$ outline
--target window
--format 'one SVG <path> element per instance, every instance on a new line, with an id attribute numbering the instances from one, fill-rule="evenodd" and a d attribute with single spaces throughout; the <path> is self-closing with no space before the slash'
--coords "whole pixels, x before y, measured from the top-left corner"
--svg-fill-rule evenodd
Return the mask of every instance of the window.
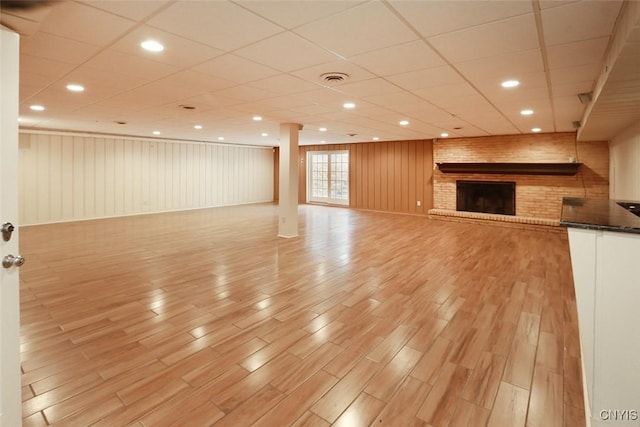
<path id="1" fill-rule="evenodd" d="M 307 165 L 308 165 L 307 176 L 307 202 L 316 202 L 349 205 L 349 155 L 348 151 L 331 151 L 329 152 L 308 152 Z"/>

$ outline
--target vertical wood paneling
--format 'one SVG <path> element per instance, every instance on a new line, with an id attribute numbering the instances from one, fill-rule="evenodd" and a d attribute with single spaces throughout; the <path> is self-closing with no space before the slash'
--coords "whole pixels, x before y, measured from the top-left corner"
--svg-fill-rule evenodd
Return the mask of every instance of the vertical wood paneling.
<path id="1" fill-rule="evenodd" d="M 62 205 L 63 209 L 62 218 L 73 218 L 73 194 L 74 180 L 73 167 L 68 167 L 68 165 L 73 165 L 73 137 L 69 136 L 62 136 L 62 161 L 61 165 L 62 169 Z M 27 215 L 32 215 L 35 217 L 37 210 L 32 212 L 28 211 L 24 213 Z M 25 169 L 25 174 L 30 175 L 32 168 Z M 19 169 L 23 169 L 22 168 L 19 164 Z M 30 150 L 27 154 L 31 154 Z M 22 193 L 21 191 L 20 197 L 22 197 Z M 31 220 L 35 222 L 35 218 Z M 43 141 L 42 143 L 47 143 Z"/>
<path id="2" fill-rule="evenodd" d="M 416 203 L 418 200 L 421 202 L 421 206 L 416 208 L 416 212 L 420 214 L 425 214 L 424 206 L 426 202 L 424 195 L 424 172 L 425 168 L 424 153 L 424 144 L 417 143 L 415 147 L 415 164 L 416 176 L 415 180 L 416 184 Z M 430 167 L 431 163 L 425 163 L 428 170 L 433 168 Z"/>
<path id="3" fill-rule="evenodd" d="M 274 148 L 273 153 L 273 162 L 274 166 L 273 173 L 274 200 L 275 201 L 279 201 L 279 158 L 280 154 L 279 152 L 279 148 Z"/>
<path id="4" fill-rule="evenodd" d="M 95 208 L 95 142 L 88 143 L 87 141 L 83 141 L 84 161 L 84 173 L 85 179 L 83 191 L 84 189 L 84 217 L 96 217 Z"/>
<path id="5" fill-rule="evenodd" d="M 169 142 L 70 135 L 21 133 L 20 138 L 19 167 L 20 209 L 20 221 L 23 225 L 185 209 L 209 207 L 227 204 L 264 202 L 273 200 L 274 157 L 271 148 L 208 145 L 200 143 Z"/>
<path id="6" fill-rule="evenodd" d="M 62 194 L 64 190 L 62 183 L 62 140 L 60 136 L 51 137 L 49 156 L 50 167 L 49 182 L 50 201 L 49 205 L 50 209 L 50 217 L 56 220 L 60 220 L 63 214 L 62 207 Z"/>
<path id="7" fill-rule="evenodd" d="M 386 211 L 388 204 L 388 199 L 387 188 L 389 183 L 388 178 L 387 152 L 388 144 L 378 143 L 380 144 L 375 144 L 375 153 L 373 154 L 379 157 L 380 168 L 370 169 L 369 170 L 374 177 L 373 184 L 375 188 L 371 190 L 377 197 L 379 192 L 380 202 L 374 205 L 375 209 Z M 377 166 L 378 161 L 375 162 L 373 167 Z M 379 186 L 381 190 L 377 190 Z"/>
<path id="8" fill-rule="evenodd" d="M 350 207 L 362 209 L 424 214 L 433 206 L 432 187 L 433 158 L 432 153 L 432 140 L 419 140 L 417 141 L 397 141 L 334 145 L 300 146 L 300 158 L 304 159 L 299 168 L 299 203 L 306 203 L 306 159 L 308 151 L 347 150 L 350 154 Z M 416 206 L 417 199 L 421 201 L 421 207 Z"/>
<path id="9" fill-rule="evenodd" d="M 416 185 L 417 181 L 416 176 L 416 141 L 410 141 L 408 145 L 407 162 L 408 160 L 408 208 L 409 212 L 416 213 Z"/>
<path id="10" fill-rule="evenodd" d="M 84 166 L 84 138 L 73 137 L 73 161 L 71 169 L 73 173 L 73 219 L 80 219 L 84 217 L 84 189 L 85 185 Z M 38 220 L 39 222 L 43 220 L 44 214 L 38 216 Z M 38 146 L 45 144 L 38 144 Z M 42 150 L 36 150 L 40 152 Z"/>
<path id="11" fill-rule="evenodd" d="M 95 156 L 94 175 L 95 182 L 94 187 L 94 196 L 95 216 L 99 217 L 103 217 L 106 215 L 105 208 L 106 199 L 105 184 L 105 178 L 106 174 L 105 165 L 105 140 L 102 138 L 96 138 L 94 149 Z"/>

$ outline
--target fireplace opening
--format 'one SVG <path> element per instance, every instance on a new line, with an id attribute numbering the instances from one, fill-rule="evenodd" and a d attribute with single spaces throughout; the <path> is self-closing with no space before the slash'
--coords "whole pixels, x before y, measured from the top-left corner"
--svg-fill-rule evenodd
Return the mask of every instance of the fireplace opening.
<path id="1" fill-rule="evenodd" d="M 457 211 L 465 211 L 509 215 L 515 215 L 515 182 L 496 182 L 474 181 L 456 181 L 457 207 Z"/>

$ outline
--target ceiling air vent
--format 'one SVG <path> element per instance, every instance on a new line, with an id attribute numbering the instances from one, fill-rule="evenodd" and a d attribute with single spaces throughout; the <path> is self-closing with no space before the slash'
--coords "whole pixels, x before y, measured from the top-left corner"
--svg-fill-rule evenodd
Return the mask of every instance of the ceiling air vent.
<path id="1" fill-rule="evenodd" d="M 349 75 L 345 73 L 337 72 L 331 72 L 329 73 L 325 73 L 321 75 L 320 74 L 320 79 L 325 83 L 329 84 L 330 85 L 336 85 L 344 82 L 348 80 L 349 79 Z"/>

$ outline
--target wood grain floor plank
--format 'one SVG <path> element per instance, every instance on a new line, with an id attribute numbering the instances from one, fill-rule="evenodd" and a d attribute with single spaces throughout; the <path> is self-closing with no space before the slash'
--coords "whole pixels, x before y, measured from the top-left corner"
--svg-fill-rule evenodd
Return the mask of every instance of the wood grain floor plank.
<path id="1" fill-rule="evenodd" d="M 501 382 L 498 391 L 495 403 L 486 427 L 502 427 L 507 426 L 516 427 L 520 427 L 525 425 L 527 410 L 529 399 L 529 391 L 506 382 Z"/>
<path id="2" fill-rule="evenodd" d="M 372 424 L 384 426 L 409 425 L 415 422 L 415 415 L 423 404 L 431 390 L 432 386 L 411 377 L 406 377 L 404 381 L 388 403 Z"/>
<path id="3" fill-rule="evenodd" d="M 566 234 L 459 222 L 433 221 L 429 218 L 308 205 L 300 205 L 300 238 L 277 238 L 277 205 L 260 204 L 25 227 L 21 231 L 21 251 L 30 261 L 21 268 L 21 340 L 24 425 L 129 425 L 133 426 L 237 424 L 326 426 L 335 423 L 415 426 L 476 425 L 507 426 L 557 424 L 584 426 L 578 322 Z"/>
<path id="4" fill-rule="evenodd" d="M 311 407 L 311 411 L 332 424 L 340 415 L 357 397 L 369 381 L 377 372 L 381 368 L 378 364 L 364 357 L 358 362 L 354 368 L 317 402 Z"/>
<path id="5" fill-rule="evenodd" d="M 287 396 L 254 424 L 256 426 L 270 427 L 276 425 L 289 425 L 296 421 L 310 407 L 333 386 L 339 381 L 339 379 L 321 370 L 316 372 L 305 381 L 299 384 L 295 389 L 290 391 Z"/>
<path id="6" fill-rule="evenodd" d="M 425 401 L 418 411 L 416 416 L 435 427 L 440 426 L 447 426 L 451 420 L 457 406 L 459 398 L 462 393 L 470 374 L 470 369 L 448 362 L 444 366 Z"/>
<path id="7" fill-rule="evenodd" d="M 358 397 L 340 416 L 332 425 L 335 427 L 365 427 L 370 425 L 377 415 L 385 405 L 385 402 L 381 401 L 363 391 Z"/>

